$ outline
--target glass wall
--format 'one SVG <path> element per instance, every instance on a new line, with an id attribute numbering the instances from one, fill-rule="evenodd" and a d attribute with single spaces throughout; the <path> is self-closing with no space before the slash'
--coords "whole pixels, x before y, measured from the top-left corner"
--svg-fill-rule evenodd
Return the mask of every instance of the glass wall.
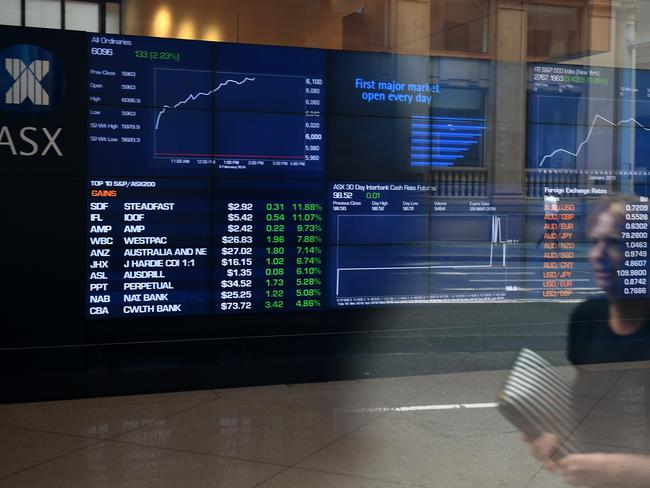
<path id="1" fill-rule="evenodd" d="M 637 69 L 648 44 L 647 3 L 580 0 L 512 2 L 497 0 L 337 0 L 319 2 L 231 0 L 174 2 L 124 1 L 125 32 L 158 37 L 329 49 L 319 77 L 324 87 L 307 87 L 326 94 L 318 114 L 321 143 L 307 143 L 310 175 L 325 181 L 329 192 L 320 202 L 323 235 L 313 237 L 329 247 L 320 263 L 323 276 L 314 289 L 326 310 L 366 309 L 354 326 L 365 330 L 382 324 L 392 332 L 368 334 L 370 343 L 381 342 L 388 336 L 403 337 L 422 335 L 448 336 L 431 324 L 441 317 L 469 345 L 479 337 L 532 345 L 550 340 L 556 359 L 561 358 L 570 313 L 574 306 L 603 292 L 590 272 L 588 218 L 604 198 L 620 194 L 633 198 L 646 198 L 648 170 L 645 145 L 646 100 L 637 94 L 650 90 L 644 71 Z M 168 160 L 197 161 L 191 154 L 252 154 L 256 151 L 218 151 L 226 142 L 204 123 L 205 132 L 176 140 L 176 125 L 160 143 Z M 258 295 L 278 293 L 259 303 L 280 305 L 291 291 L 259 288 Z M 215 127 L 222 116 L 217 105 L 200 113 Z M 218 83 L 248 83 L 251 76 L 221 80 L 218 60 L 214 72 Z M 617 280 L 616 286 L 632 295 L 644 289 Z M 473 316 L 457 316 L 459 302 L 475 308 Z M 274 185 L 301 178 L 290 171 Z M 215 156 L 217 176 L 229 166 Z M 415 327 L 408 306 L 421 313 Z M 241 167 L 252 168 L 254 159 L 238 160 Z M 89 154 L 112 159 L 95 148 Z M 621 275 L 642 271 L 622 268 Z"/>
<path id="2" fill-rule="evenodd" d="M 434 337 L 447 347 L 488 349 L 502 363 L 521 345 L 542 345 L 563 359 L 567 324 L 574 306 L 602 294 L 605 283 L 592 273 L 590 217 L 604 200 L 622 195 L 633 209 L 618 243 L 629 248 L 610 285 L 633 301 L 644 294 L 644 201 L 648 193 L 650 104 L 648 4 L 582 1 L 396 0 L 281 1 L 221 0 L 90 2 L 79 1 L 23 0 L 19 10 L 21 23 L 43 27 L 116 32 L 123 17 L 125 34 L 92 37 L 84 80 L 78 147 L 83 155 L 85 193 L 132 178 L 149 178 L 185 206 L 184 214 L 161 214 L 155 224 L 175 232 L 182 252 L 200 252 L 187 270 L 173 270 L 184 289 L 173 293 L 184 301 L 178 308 L 131 304 L 145 294 L 126 292 L 121 260 L 109 274 L 89 268 L 82 293 L 85 325 L 107 342 L 205 340 L 239 337 L 242 319 L 249 335 L 314 336 L 360 334 L 366 347 L 412 348 L 418 336 Z M 18 63 L 15 54 L 5 76 L 7 105 L 44 105 L 49 81 L 42 64 Z M 102 311 L 119 321 L 133 314 L 156 319 L 159 310 L 173 312 L 167 328 L 155 329 L 144 319 L 137 334 L 90 315 Z M 120 253 L 141 253 L 125 244 L 160 242 L 119 234 Z M 107 226 L 137 233 L 138 224 L 122 226 L 129 213 Z M 85 285 L 110 286 L 112 293 L 89 293 Z M 18 22 L 17 3 L 7 4 L 7 19 Z M 83 242 L 103 244 L 102 237 L 84 233 Z M 113 266 L 112 262 L 92 258 L 87 266 Z M 105 227 L 84 220 L 83 225 L 100 233 Z M 125 276 L 161 276 L 149 269 Z M 210 315 L 219 315 L 220 328 L 210 328 Z M 197 320 L 176 329 L 185 314 Z M 508 343 L 507 355 L 494 350 Z M 187 251 L 193 241 L 204 244 Z M 112 306 L 96 305 L 107 298 Z M 156 260 L 141 260 L 143 268 Z"/>
<path id="3" fill-rule="evenodd" d="M 326 386 L 328 400 L 340 390 L 363 390 L 364 403 L 333 401 L 332 416 L 368 414 L 366 450 L 348 443 L 346 473 L 360 475 L 350 486 L 383 480 L 382 466 L 393 463 L 407 471 L 406 482 L 420 486 L 563 486 L 562 478 L 532 481 L 543 466 L 533 462 L 519 430 L 531 441 L 548 430 L 555 455 L 558 440 L 576 433 L 585 450 L 648 453 L 648 373 L 612 371 L 592 376 L 591 364 L 650 361 L 650 295 L 647 282 L 650 175 L 650 2 L 630 0 L 128 0 L 110 2 L 26 0 L 1 3 L 2 21 L 47 29 L 0 28 L 0 136 L 3 224 L 0 252 L 7 281 L 0 347 L 0 394 L 54 396 L 170 390 L 352 379 L 357 383 Z M 233 414 L 213 411 L 205 418 L 214 425 L 269 430 L 269 423 L 251 423 L 245 408 Z M 367 377 L 427 376 L 421 391 L 421 378 L 388 380 L 393 386 L 377 396 Z M 519 374 L 509 389 L 502 385 L 518 357 Z M 277 454 L 277 438 L 292 440 L 277 429 L 267 445 Z M 579 378 L 568 387 L 550 367 Z M 299 408 L 323 407 L 320 392 Z M 317 474 L 331 474 L 334 464 L 328 457 Z M 242 442 L 226 433 L 240 460 Z M 588 410 L 598 416 L 574 430 Z M 461 451 L 474 466 L 456 462 Z M 647 468 L 637 485 L 647 486 Z M 424 465 L 431 472 L 411 477 Z M 374 431 L 373 418 L 387 427 Z M 272 387 L 266 400 L 279 400 Z M 305 426 L 322 423 L 307 417 Z"/>

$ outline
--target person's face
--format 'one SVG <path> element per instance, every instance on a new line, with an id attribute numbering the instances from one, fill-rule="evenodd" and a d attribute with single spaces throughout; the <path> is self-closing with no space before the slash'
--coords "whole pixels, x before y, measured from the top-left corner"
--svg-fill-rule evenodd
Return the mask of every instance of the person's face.
<path id="1" fill-rule="evenodd" d="M 587 234 L 592 244 L 589 254 L 589 258 L 593 271 L 594 279 L 597 285 L 606 292 L 610 294 L 615 293 L 617 280 L 616 270 L 620 268 L 624 260 L 624 251 L 623 242 L 621 238 L 621 223 L 614 215 L 606 211 L 599 215 L 595 223 Z"/>

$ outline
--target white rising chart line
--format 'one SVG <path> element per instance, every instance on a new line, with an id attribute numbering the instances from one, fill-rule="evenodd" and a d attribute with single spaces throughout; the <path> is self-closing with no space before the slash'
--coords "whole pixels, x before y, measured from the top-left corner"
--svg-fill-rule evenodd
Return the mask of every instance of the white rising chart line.
<path id="1" fill-rule="evenodd" d="M 607 123 L 613 127 L 617 127 L 622 124 L 632 122 L 639 127 L 646 131 L 650 131 L 650 129 L 644 126 L 632 117 L 615 123 L 597 114 L 596 114 L 592 122 L 586 138 L 578 147 L 575 153 L 563 148 L 558 149 L 549 154 L 544 156 L 540 162 L 538 167 L 542 167 L 545 161 L 558 153 L 563 152 L 577 158 L 583 146 L 587 144 L 593 131 L 597 119 L 600 119 Z"/>
<path id="2" fill-rule="evenodd" d="M 241 85 L 249 81 L 255 81 L 255 78 L 246 77 L 240 81 L 235 80 L 231 79 L 225 81 L 221 83 L 215 88 L 207 92 L 199 92 L 195 94 L 190 94 L 185 99 L 178 102 L 172 106 L 167 105 L 163 105 L 163 109 L 159 112 L 156 119 L 155 130 L 158 130 L 160 120 L 161 116 L 165 113 L 167 109 L 175 109 L 182 105 L 194 100 L 202 96 L 207 96 L 211 95 L 230 83 L 234 83 L 238 85 Z"/>

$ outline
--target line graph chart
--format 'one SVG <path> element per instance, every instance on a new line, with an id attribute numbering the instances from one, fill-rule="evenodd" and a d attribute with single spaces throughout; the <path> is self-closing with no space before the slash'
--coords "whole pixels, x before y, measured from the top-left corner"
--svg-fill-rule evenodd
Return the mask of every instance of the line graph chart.
<path id="1" fill-rule="evenodd" d="M 233 83 L 239 85 L 251 81 L 255 81 L 255 77 L 245 77 L 241 80 L 230 79 L 218 84 L 216 88 L 206 92 L 201 91 L 195 94 L 190 94 L 183 100 L 176 103 L 172 106 L 168 105 L 163 105 L 163 108 L 158 113 L 155 124 L 155 130 L 159 130 L 160 120 L 168 109 L 173 110 L 192 101 L 194 101 L 200 97 L 212 95 L 228 84 Z"/>
<path id="2" fill-rule="evenodd" d="M 540 169 L 603 169 L 612 170 L 619 169 L 622 160 L 629 161 L 631 156 L 637 168 L 649 166 L 647 155 L 650 148 L 650 101 L 642 100 L 629 101 L 617 99 L 579 96 L 542 95 L 535 93 L 529 105 L 528 122 L 528 167 Z M 627 111 L 623 111 L 623 104 L 628 104 Z M 623 158 L 622 153 L 631 155 Z"/>
<path id="3" fill-rule="evenodd" d="M 650 128 L 646 127 L 642 124 L 632 117 L 622 120 L 616 123 L 609 120 L 608 119 L 597 114 L 594 117 L 586 137 L 578 146 L 574 152 L 564 148 L 560 148 L 555 150 L 549 154 L 544 155 L 539 164 L 540 169 L 547 160 L 559 153 L 564 153 L 577 158 L 579 155 L 582 149 L 590 140 L 596 124 L 599 120 L 613 127 L 619 127 L 623 124 L 632 124 L 643 130 L 643 131 L 650 132 Z"/>
<path id="4" fill-rule="evenodd" d="M 153 126 L 153 157 L 175 163 L 215 164 L 219 169 L 271 170 L 275 172 L 281 168 L 319 171 L 322 166 L 323 124 L 320 109 L 322 94 L 322 81 L 303 76 L 262 73 L 249 73 L 157 68 L 154 75 L 155 103 Z"/>

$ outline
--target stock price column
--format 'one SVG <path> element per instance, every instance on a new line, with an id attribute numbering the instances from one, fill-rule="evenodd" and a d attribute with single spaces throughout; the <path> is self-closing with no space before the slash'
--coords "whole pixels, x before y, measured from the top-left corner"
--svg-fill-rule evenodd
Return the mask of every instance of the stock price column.
<path id="1" fill-rule="evenodd" d="M 220 195 L 215 204 L 215 234 L 217 259 L 216 276 L 216 312 L 304 310 L 320 309 L 322 301 L 322 208 L 319 184 L 310 182 L 293 183 L 289 182 L 256 183 L 233 181 L 228 183 L 220 182 L 216 194 Z M 241 195 L 248 195 L 249 199 L 242 199 Z"/>
<path id="2" fill-rule="evenodd" d="M 253 311 L 253 254 L 254 250 L 253 243 L 254 203 L 250 201 L 230 201 L 221 203 L 226 211 L 224 226 L 218 237 L 218 277 L 223 278 L 218 281 L 219 290 L 217 299 L 220 311 Z"/>

